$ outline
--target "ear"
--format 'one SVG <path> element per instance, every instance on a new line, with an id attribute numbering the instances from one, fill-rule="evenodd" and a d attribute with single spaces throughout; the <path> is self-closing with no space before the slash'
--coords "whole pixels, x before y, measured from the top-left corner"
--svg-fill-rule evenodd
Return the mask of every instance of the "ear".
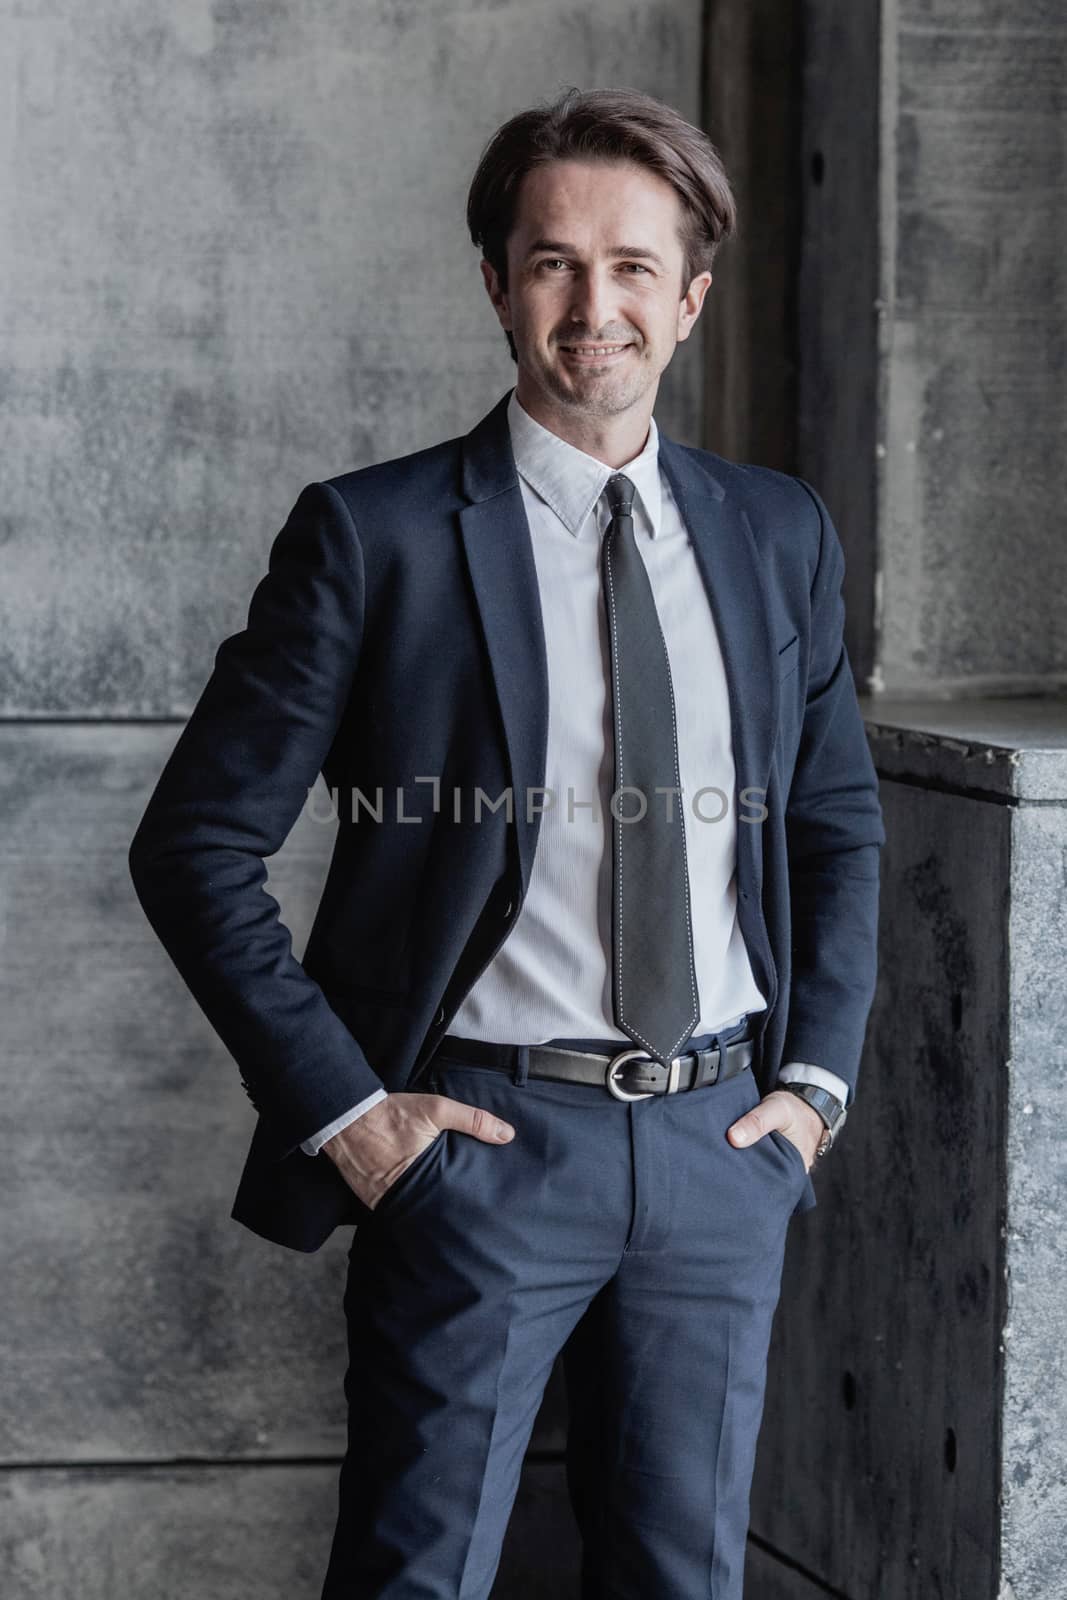
<path id="1" fill-rule="evenodd" d="M 681 342 L 687 339 L 700 313 L 708 289 L 712 281 L 711 271 L 705 271 L 693 279 L 679 304 L 677 334 L 677 341 Z"/>

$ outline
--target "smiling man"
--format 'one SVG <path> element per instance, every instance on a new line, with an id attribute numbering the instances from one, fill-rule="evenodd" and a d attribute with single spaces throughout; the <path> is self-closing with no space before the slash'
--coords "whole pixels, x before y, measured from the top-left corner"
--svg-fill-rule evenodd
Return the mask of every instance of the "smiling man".
<path id="1" fill-rule="evenodd" d="M 660 376 L 697 323 L 735 207 L 718 152 L 671 107 L 631 90 L 574 91 L 508 121 L 485 147 L 467 202 L 485 285 L 517 366 L 516 384 L 466 436 L 305 488 L 276 540 L 244 630 L 221 645 L 212 676 L 154 791 L 129 855 L 141 905 L 233 1056 L 260 1115 L 233 1215 L 270 1240 L 312 1251 L 340 1224 L 355 1224 L 348 1275 L 348 1445 L 324 1597 L 484 1600 L 493 1584 L 530 1434 L 555 1357 L 562 1351 L 569 1395 L 568 1482 L 583 1545 L 582 1594 L 633 1600 L 739 1600 L 767 1352 L 790 1216 L 816 1204 L 809 1169 L 837 1137 L 854 1090 L 874 981 L 882 813 L 843 638 L 842 549 L 820 496 L 800 479 L 675 444 L 652 417 Z M 264 886 L 264 859 L 280 847 L 321 771 L 338 803 L 338 837 L 324 894 L 301 964 Z"/>

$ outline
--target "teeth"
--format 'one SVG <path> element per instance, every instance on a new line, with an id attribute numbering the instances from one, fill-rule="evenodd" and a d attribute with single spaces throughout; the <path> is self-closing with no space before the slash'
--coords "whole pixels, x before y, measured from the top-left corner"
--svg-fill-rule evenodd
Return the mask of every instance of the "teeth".
<path id="1" fill-rule="evenodd" d="M 580 346 L 565 346 L 564 348 L 574 353 L 589 354 L 607 354 L 616 353 L 620 350 L 627 347 L 624 344 L 618 345 L 598 347 Z"/>

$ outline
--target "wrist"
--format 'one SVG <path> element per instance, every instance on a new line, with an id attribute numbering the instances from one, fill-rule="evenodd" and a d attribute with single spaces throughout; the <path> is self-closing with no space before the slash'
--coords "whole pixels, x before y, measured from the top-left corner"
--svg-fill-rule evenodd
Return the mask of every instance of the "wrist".
<path id="1" fill-rule="evenodd" d="M 798 1117 L 809 1130 L 813 1138 L 820 1141 L 826 1131 L 827 1124 L 820 1113 L 801 1096 L 793 1095 L 791 1109 L 794 1115 Z"/>
<path id="2" fill-rule="evenodd" d="M 780 1088 L 803 1101 L 822 1123 L 822 1132 L 815 1154 L 816 1159 L 826 1154 L 836 1141 L 844 1125 L 848 1114 L 840 1099 L 829 1091 L 814 1084 L 796 1081 L 779 1084 Z"/>

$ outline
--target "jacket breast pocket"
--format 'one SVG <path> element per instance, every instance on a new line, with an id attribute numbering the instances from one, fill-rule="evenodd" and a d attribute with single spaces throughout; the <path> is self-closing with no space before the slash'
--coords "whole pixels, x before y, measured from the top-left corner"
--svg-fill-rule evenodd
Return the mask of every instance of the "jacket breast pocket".
<path id="1" fill-rule="evenodd" d="M 781 681 L 788 677 L 797 668 L 799 657 L 799 637 L 795 634 L 787 643 L 778 649 L 778 666 L 779 680 Z"/>

